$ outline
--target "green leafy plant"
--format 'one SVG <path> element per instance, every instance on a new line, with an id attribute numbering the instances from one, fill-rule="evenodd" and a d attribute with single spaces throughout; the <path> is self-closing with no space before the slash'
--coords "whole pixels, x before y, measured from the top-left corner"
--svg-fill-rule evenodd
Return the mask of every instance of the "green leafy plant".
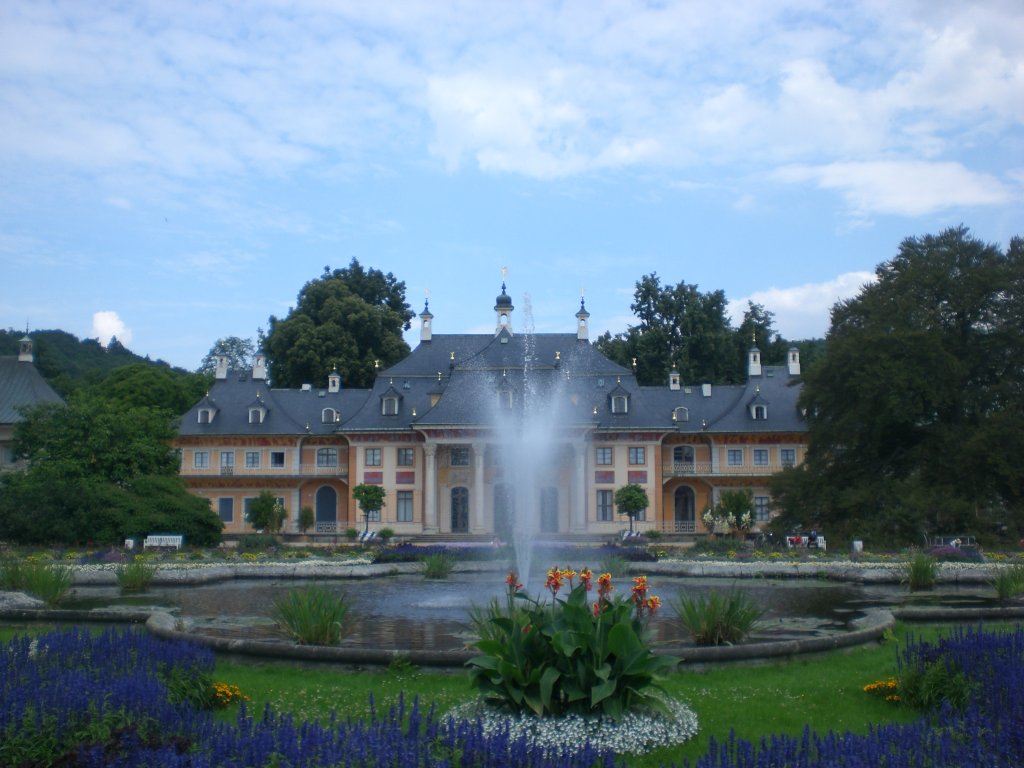
<path id="1" fill-rule="evenodd" d="M 614 502 L 620 514 L 628 515 L 631 533 L 633 530 L 633 522 L 640 512 L 649 506 L 648 496 L 642 486 L 635 484 L 627 484 L 614 492 Z"/>
<path id="2" fill-rule="evenodd" d="M 505 605 L 495 600 L 471 617 L 478 639 L 473 645 L 482 654 L 469 660 L 471 682 L 489 703 L 520 712 L 531 712 L 539 716 L 603 714 L 619 720 L 628 711 L 642 707 L 663 712 L 664 706 L 654 694 L 665 674 L 678 663 L 673 657 L 656 656 L 650 648 L 645 625 L 661 605 L 657 596 L 648 594 L 646 576 L 636 576 L 630 597 L 612 597 L 612 577 L 606 572 L 597 578 L 597 600 L 590 604 L 589 597 L 594 580 L 590 569 L 574 570 L 550 568 L 545 587 L 551 594 L 550 602 L 525 595 L 514 571 L 508 575 Z M 563 587 L 568 587 L 565 598 L 558 597 Z"/>
<path id="3" fill-rule="evenodd" d="M 715 589 L 706 595 L 691 597 L 684 594 L 678 594 L 672 604 L 679 622 L 697 645 L 712 645 L 739 643 L 757 628 L 763 611 L 750 597 L 734 588 L 726 593 Z"/>
<path id="4" fill-rule="evenodd" d="M 279 543 L 276 536 L 269 534 L 263 534 L 256 533 L 243 535 L 239 538 L 237 550 L 240 553 L 258 553 L 276 549 Z"/>
<path id="5" fill-rule="evenodd" d="M 395 534 L 394 530 L 388 527 L 382 527 L 377 532 L 377 536 L 381 539 L 386 543 L 392 538 L 393 538 Z"/>
<path id="6" fill-rule="evenodd" d="M 351 541 L 355 540 L 358 535 L 358 531 L 355 527 L 346 528 L 345 533 L 346 538 Z"/>
<path id="7" fill-rule="evenodd" d="M 971 692 L 970 684 L 964 675 L 950 660 L 941 657 L 922 667 L 904 666 L 899 677 L 899 694 L 901 703 L 923 711 L 937 710 L 945 700 L 956 709 L 963 709 Z"/>
<path id="8" fill-rule="evenodd" d="M 629 560 L 619 555 L 611 555 L 601 560 L 601 572 L 610 574 L 614 578 L 623 578 L 628 574 L 629 566 Z"/>
<path id="9" fill-rule="evenodd" d="M 266 531 L 274 535 L 279 532 L 287 515 L 286 511 L 282 503 L 268 490 L 264 490 L 252 501 L 247 515 L 247 519 L 251 526 L 258 531 Z"/>
<path id="10" fill-rule="evenodd" d="M 431 553 L 423 557 L 421 561 L 424 577 L 430 579 L 444 579 L 448 577 L 452 571 L 456 560 L 454 556 L 450 553 Z"/>
<path id="11" fill-rule="evenodd" d="M 914 551 L 907 561 L 904 567 L 904 581 L 909 584 L 911 590 L 929 589 L 934 587 L 937 578 L 938 562 L 935 558 L 921 551 Z"/>
<path id="12" fill-rule="evenodd" d="M 346 618 L 349 606 L 346 596 L 342 593 L 335 593 L 317 586 L 310 586 L 300 590 L 292 590 L 275 601 L 270 615 L 301 645 L 337 645 L 347 631 Z"/>
<path id="13" fill-rule="evenodd" d="M 358 504 L 364 515 L 364 531 L 368 531 L 368 526 L 370 518 L 375 516 L 385 504 L 386 492 L 382 485 L 362 483 L 352 488 L 352 496 Z"/>
<path id="14" fill-rule="evenodd" d="M 49 605 L 57 605 L 66 597 L 71 588 L 73 580 L 73 571 L 70 567 L 54 563 L 46 563 L 34 561 L 23 561 L 9 559 L 0 564 L 0 582 L 6 588 L 24 592 L 43 601 Z"/>
<path id="15" fill-rule="evenodd" d="M 156 575 L 157 569 L 156 565 L 147 562 L 139 557 L 130 562 L 117 566 L 115 573 L 120 588 L 125 591 L 142 591 L 148 588 Z"/>

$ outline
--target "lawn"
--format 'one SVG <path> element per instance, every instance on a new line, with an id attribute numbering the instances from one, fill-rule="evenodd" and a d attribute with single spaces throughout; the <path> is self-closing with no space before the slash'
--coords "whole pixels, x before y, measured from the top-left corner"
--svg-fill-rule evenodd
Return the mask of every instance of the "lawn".
<path id="1" fill-rule="evenodd" d="M 915 711 L 889 703 L 862 691 L 867 683 L 896 674 L 897 649 L 911 631 L 917 637 L 934 638 L 944 630 L 899 625 L 891 640 L 878 644 L 769 664 L 734 664 L 693 668 L 684 666 L 665 683 L 666 693 L 685 702 L 696 711 L 701 728 L 698 737 L 680 749 L 658 751 L 627 762 L 632 766 L 661 766 L 706 754 L 710 736 L 722 742 L 733 729 L 739 737 L 753 741 L 775 734 L 800 735 L 808 725 L 812 730 L 865 733 L 871 723 L 908 722 L 919 717 Z M 433 704 L 439 713 L 475 696 L 464 673 L 427 671 L 399 663 L 378 671 L 296 666 L 288 663 L 243 663 L 221 659 L 214 670 L 217 679 L 240 686 L 258 712 L 267 704 L 280 712 L 292 712 L 297 718 L 326 720 L 333 710 L 344 716 L 367 717 L 371 694 L 378 710 L 397 702 L 399 695 L 418 696 L 425 705 Z"/>

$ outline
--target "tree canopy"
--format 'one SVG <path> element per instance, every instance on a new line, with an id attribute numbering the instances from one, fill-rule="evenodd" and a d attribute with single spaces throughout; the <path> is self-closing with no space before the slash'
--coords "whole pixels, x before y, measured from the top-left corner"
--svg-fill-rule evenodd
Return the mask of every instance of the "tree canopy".
<path id="1" fill-rule="evenodd" d="M 633 521 L 639 513 L 649 506 L 649 499 L 643 487 L 635 484 L 630 484 L 615 490 L 614 501 L 620 513 L 629 517 L 631 532 L 633 529 Z"/>
<path id="2" fill-rule="evenodd" d="M 920 542 L 925 534 L 1020 532 L 1024 523 L 1024 469 L 1019 460 L 1024 448 L 1024 242 L 1015 237 L 1006 252 L 973 237 L 961 226 L 936 235 L 904 239 L 896 256 L 876 268 L 877 281 L 863 288 L 858 296 L 834 306 L 823 358 L 806 376 L 800 405 L 806 409 L 810 434 L 805 464 L 778 475 L 772 493 L 783 514 L 781 524 L 816 524 L 841 534 L 890 542 Z"/>
<path id="3" fill-rule="evenodd" d="M 183 533 L 191 543 L 210 544 L 218 542 L 222 524 L 207 502 L 189 493 L 178 475 L 179 459 L 169 445 L 174 433 L 169 412 L 160 408 L 128 405 L 86 394 L 72 396 L 67 405 L 46 404 L 26 410 L 25 419 L 15 427 L 15 450 L 29 461 L 27 472 L 4 474 L 0 488 L 0 539 L 31 543 L 119 542 L 125 538 L 158 531 Z"/>
<path id="4" fill-rule="evenodd" d="M 198 373 L 214 374 L 216 370 L 218 357 L 225 356 L 230 370 L 244 370 L 251 367 L 256 349 L 251 338 L 242 338 L 234 336 L 218 338 L 201 362 Z"/>
<path id="5" fill-rule="evenodd" d="M 643 276 L 635 285 L 634 300 L 630 307 L 640 323 L 613 337 L 607 332 L 596 340 L 596 345 L 602 353 L 624 366 L 635 367 L 638 380 L 643 385 L 664 384 L 674 367 L 686 382 L 739 383 L 746 377 L 746 353 L 752 345 L 758 345 L 765 364 L 779 364 L 784 361 L 787 344 L 774 330 L 774 315 L 759 304 L 750 301 L 738 328 L 731 327 L 728 316 L 728 303 L 724 291 L 701 292 L 697 286 L 681 282 L 675 285 L 662 285 L 660 278 L 654 273 Z"/>
<path id="6" fill-rule="evenodd" d="M 320 277 L 305 284 L 299 293 L 297 304 L 284 319 L 269 317 L 269 330 L 261 345 L 268 358 L 268 372 L 275 387 L 297 387 L 305 383 L 325 382 L 334 367 L 339 371 L 345 384 L 352 387 L 370 387 L 374 380 L 377 361 L 385 367 L 400 361 L 410 351 L 401 334 L 410 327 L 413 312 L 405 300 L 405 283 L 374 268 L 366 269 L 354 258 L 347 268 L 331 270 L 328 266 Z"/>
<path id="7" fill-rule="evenodd" d="M 373 484 L 359 484 L 352 489 L 352 496 L 357 502 L 364 515 L 365 525 L 365 530 L 368 530 L 368 524 L 371 516 L 380 511 L 385 504 L 386 492 L 382 486 Z"/>

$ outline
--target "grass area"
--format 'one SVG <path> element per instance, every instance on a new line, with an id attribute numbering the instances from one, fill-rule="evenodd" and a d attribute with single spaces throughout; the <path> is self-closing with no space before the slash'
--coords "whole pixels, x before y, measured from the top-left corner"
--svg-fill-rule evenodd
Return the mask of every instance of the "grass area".
<path id="1" fill-rule="evenodd" d="M 710 736 L 722 742 L 733 729 L 740 737 L 754 741 L 773 734 L 801 734 L 806 726 L 823 733 L 829 731 L 866 733 L 872 723 L 910 721 L 919 716 L 913 710 L 886 702 L 863 691 L 865 684 L 895 674 L 898 647 L 911 631 L 915 637 L 937 637 L 942 629 L 899 626 L 892 641 L 832 653 L 758 665 L 740 664 L 683 669 L 671 676 L 665 687 L 668 694 L 689 704 L 697 713 L 701 729 L 696 739 L 681 748 L 657 751 L 628 761 L 628 766 L 651 768 L 696 759 L 707 752 Z M 399 695 L 418 696 L 425 705 L 435 704 L 439 713 L 476 696 L 463 672 L 436 672 L 398 663 L 386 670 L 364 671 L 302 667 L 279 662 L 253 664 L 219 661 L 215 674 L 216 679 L 237 685 L 250 700 L 249 706 L 259 713 L 267 703 L 280 712 L 290 712 L 299 718 L 326 720 L 333 710 L 346 717 L 362 718 L 368 715 L 371 694 L 379 711 L 398 701 Z"/>

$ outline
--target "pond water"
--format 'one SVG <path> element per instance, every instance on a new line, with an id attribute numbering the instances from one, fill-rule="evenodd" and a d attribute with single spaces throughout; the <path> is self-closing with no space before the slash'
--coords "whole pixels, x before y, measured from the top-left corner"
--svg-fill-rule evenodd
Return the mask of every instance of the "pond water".
<path id="1" fill-rule="evenodd" d="M 679 644 L 688 642 L 669 605 L 675 594 L 700 595 L 737 586 L 766 611 L 755 640 L 777 640 L 834 634 L 848 631 L 851 621 L 864 615 L 866 609 L 915 604 L 974 606 L 993 604 L 995 598 L 985 597 L 985 587 L 944 587 L 928 593 L 910 593 L 905 586 L 866 585 L 804 580 L 725 580 L 658 576 L 651 579 L 652 592 L 661 596 L 666 605 L 651 624 L 655 644 Z M 427 581 L 420 574 L 357 580 L 318 580 L 319 585 L 348 596 L 353 630 L 343 643 L 352 647 L 442 650 L 460 649 L 473 638 L 468 628 L 472 606 L 483 607 L 493 598 L 504 599 L 503 576 L 497 574 L 458 574 L 446 580 Z M 104 607 L 164 610 L 182 618 L 189 630 L 217 636 L 267 640 L 284 638 L 270 617 L 274 600 L 305 584 L 292 580 L 233 580 L 211 584 L 174 587 L 155 587 L 145 593 L 123 596 L 116 587 L 76 587 L 73 601 L 67 607 Z M 627 590 L 630 581 L 619 578 L 619 590 Z"/>

